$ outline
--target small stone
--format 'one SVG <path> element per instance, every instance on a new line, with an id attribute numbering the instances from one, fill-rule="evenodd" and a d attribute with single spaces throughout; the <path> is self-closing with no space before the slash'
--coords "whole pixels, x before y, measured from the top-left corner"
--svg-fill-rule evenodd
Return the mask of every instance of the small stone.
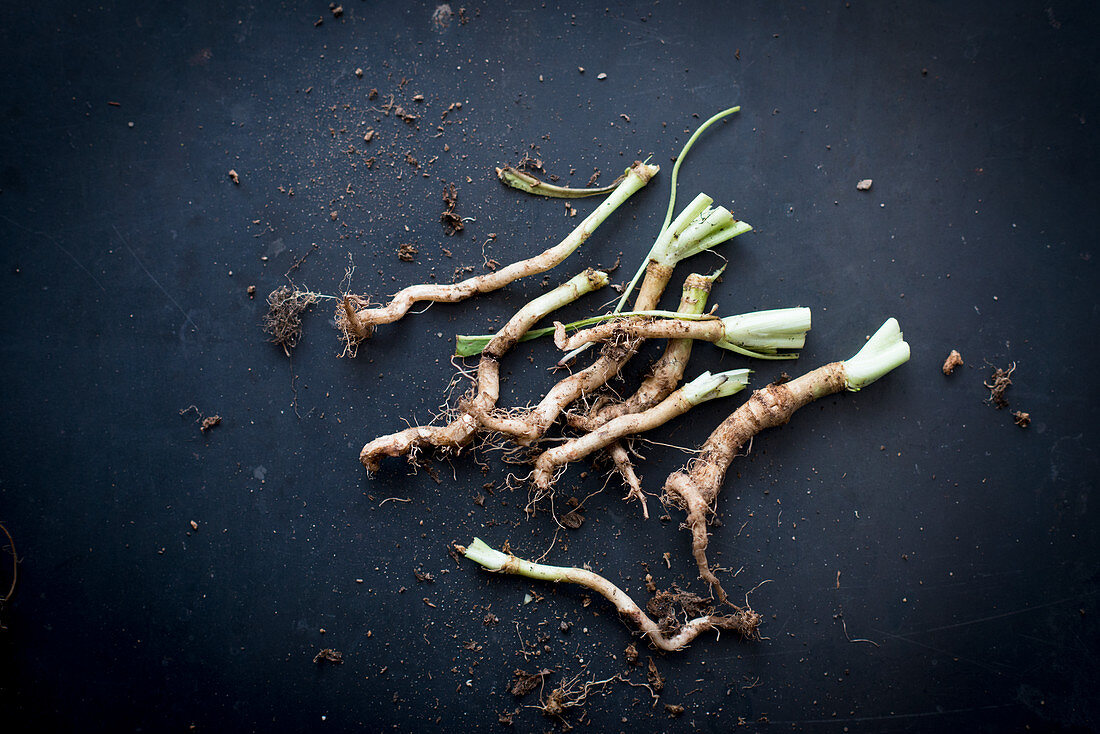
<path id="1" fill-rule="evenodd" d="M 600 80 L 604 80 L 608 77 L 606 73 L 601 73 L 597 75 L 597 79 Z"/>
<path id="2" fill-rule="evenodd" d="M 235 185 L 239 185 L 240 181 L 238 172 L 235 171 L 235 169 L 230 169 L 227 174 L 230 179 Z"/>
<path id="3" fill-rule="evenodd" d="M 355 72 L 354 72 L 357 78 L 362 78 L 364 73 L 362 68 L 356 68 Z"/>
<path id="4" fill-rule="evenodd" d="M 873 180 L 871 179 L 864 179 L 859 181 L 856 185 L 857 190 L 862 191 L 868 191 L 872 188 Z"/>

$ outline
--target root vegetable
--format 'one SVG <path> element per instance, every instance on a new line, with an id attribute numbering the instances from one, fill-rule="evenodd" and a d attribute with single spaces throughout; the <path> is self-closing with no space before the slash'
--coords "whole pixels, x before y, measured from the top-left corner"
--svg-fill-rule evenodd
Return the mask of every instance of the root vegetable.
<path id="1" fill-rule="evenodd" d="M 747 637 L 756 636 L 761 616 L 751 609 L 735 607 L 735 613 L 731 615 L 706 614 L 687 621 L 677 630 L 667 630 L 652 619 L 622 590 L 604 577 L 586 569 L 554 566 L 533 563 L 493 549 L 477 538 L 467 547 L 456 547 L 464 556 L 490 571 L 517 575 L 537 580 L 574 583 L 600 594 L 613 604 L 625 622 L 643 633 L 655 647 L 670 652 L 682 649 L 702 633 L 709 630 L 734 630 Z"/>
<path id="2" fill-rule="evenodd" d="M 751 229 L 748 225 L 736 221 L 723 207 L 711 208 L 712 199 L 701 193 L 663 233 L 651 250 L 644 278 L 635 303 L 635 311 L 647 311 L 655 308 L 670 279 L 676 263 Z M 565 408 L 583 395 L 594 392 L 615 376 L 638 349 L 642 340 L 634 339 L 620 344 L 606 345 L 593 365 L 562 380 L 553 387 L 536 407 L 517 417 L 498 413 L 481 412 L 477 416 L 485 427 L 511 437 L 520 444 L 529 445 L 543 436 Z"/>
<path id="3" fill-rule="evenodd" d="M 353 311 L 343 306 L 337 309 L 337 325 L 348 335 L 349 341 L 362 340 L 371 337 L 375 325 L 391 323 L 403 317 L 415 303 L 420 301 L 457 302 L 478 294 L 497 290 L 520 278 L 546 271 L 559 264 L 582 244 L 608 216 L 634 193 L 646 185 L 659 170 L 658 166 L 637 162 L 629 170 L 624 179 L 601 204 L 560 243 L 538 255 L 509 265 L 492 272 L 449 285 L 439 284 L 421 284 L 408 287 L 396 294 L 387 305 L 377 308 L 366 308 Z"/>
<path id="4" fill-rule="evenodd" d="M 624 437 L 653 429 L 686 412 L 697 405 L 710 400 L 731 395 L 743 389 L 748 383 L 749 370 L 742 369 L 713 374 L 707 372 L 673 393 L 651 409 L 640 413 L 624 415 L 610 421 L 596 430 L 544 452 L 538 457 L 532 480 L 540 490 L 549 489 L 558 469 L 569 463 L 581 460 L 590 454 Z"/>
<path id="5" fill-rule="evenodd" d="M 709 583 L 720 600 L 726 600 L 726 594 L 717 578 L 709 567 L 705 553 L 708 543 L 706 524 L 707 516 L 719 493 L 727 470 L 737 452 L 754 436 L 765 429 L 786 424 L 797 409 L 819 398 L 845 390 L 858 391 L 908 360 L 910 352 L 896 320 L 892 318 L 887 320 L 856 355 L 847 361 L 827 364 L 785 384 L 773 384 L 755 391 L 749 399 L 715 429 L 703 446 L 698 456 L 683 469 L 669 476 L 664 486 L 664 498 L 687 513 L 687 525 L 693 536 L 692 549 L 702 578 Z"/>
<path id="6" fill-rule="evenodd" d="M 564 325 L 555 322 L 555 343 L 561 350 L 572 350 L 585 343 L 605 341 L 625 337 L 675 339 L 692 339 L 711 342 L 722 348 L 753 357 L 767 359 L 797 359 L 798 353 L 786 351 L 803 347 L 806 333 L 811 327 L 811 313 L 809 308 L 799 307 L 754 312 L 722 318 L 687 319 L 679 318 L 666 319 L 632 316 L 605 323 L 567 336 Z"/>
<path id="7" fill-rule="evenodd" d="M 523 333 L 544 316 L 583 295 L 606 285 L 609 279 L 606 273 L 589 269 L 561 286 L 535 299 L 523 307 L 496 335 L 483 352 L 478 367 L 477 390 L 473 397 L 463 403 L 458 418 L 443 426 L 419 426 L 378 438 L 365 445 L 360 454 L 360 460 L 369 472 L 378 471 L 382 456 L 402 456 L 424 445 L 459 450 L 473 439 L 482 425 L 476 416 L 491 410 L 499 398 L 499 382 L 500 360 L 515 344 Z"/>
<path id="8" fill-rule="evenodd" d="M 619 416 L 641 412 L 654 406 L 673 392 L 681 380 L 692 349 L 694 339 L 673 339 L 668 342 L 664 353 L 652 366 L 649 373 L 632 396 L 621 402 L 600 407 L 587 416 L 569 416 L 569 425 L 574 428 L 590 431 Z M 711 288 L 721 271 L 710 276 L 691 274 L 685 281 L 677 315 L 701 315 L 705 307 Z"/>

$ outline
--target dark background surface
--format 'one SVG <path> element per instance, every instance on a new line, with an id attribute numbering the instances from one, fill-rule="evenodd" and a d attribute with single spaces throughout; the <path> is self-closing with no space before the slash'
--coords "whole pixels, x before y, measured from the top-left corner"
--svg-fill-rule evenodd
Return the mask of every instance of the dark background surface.
<path id="1" fill-rule="evenodd" d="M 355 459 L 365 440 L 433 416 L 451 377 L 452 334 L 490 332 L 542 287 L 538 276 L 463 305 L 439 305 L 380 331 L 355 359 L 342 359 L 327 304 L 307 315 L 302 343 L 289 359 L 260 332 L 263 298 L 316 242 L 294 281 L 335 294 L 351 257 L 354 291 L 381 297 L 434 274 L 440 282 L 488 257 L 509 262 L 554 244 L 576 224 L 561 204 L 503 189 L 491 169 L 530 152 L 575 186 L 600 167 L 606 182 L 632 160 L 652 154 L 663 170 L 550 279 L 623 255 L 625 279 L 648 247 L 664 215 L 672 157 L 703 118 L 734 103 L 744 110 L 703 137 L 681 171 L 681 203 L 702 189 L 757 229 L 720 248 L 731 264 L 711 300 L 725 313 L 800 304 L 814 308 L 814 329 L 798 364 L 755 363 L 701 344 L 687 372 L 753 366 L 756 385 L 851 355 L 886 316 L 897 316 L 914 351 L 911 362 L 863 392 L 826 399 L 765 436 L 729 471 L 710 559 L 740 572 L 726 587 L 766 615 L 762 642 L 707 635 L 679 655 L 653 655 L 669 683 L 656 709 L 645 690 L 615 683 L 585 706 L 594 730 L 728 730 L 742 718 L 758 729 L 831 731 L 1092 730 L 1098 725 L 1100 548 L 1097 541 L 1096 234 L 1100 25 L 1093 3 L 738 3 L 721 10 L 690 2 L 508 7 L 472 2 L 443 29 L 431 21 L 435 4 L 346 1 L 339 20 L 322 3 L 6 4 L 2 14 L 0 260 L 4 409 L 0 515 L 20 551 L 18 591 L 0 616 L 0 724 L 89 731 L 259 731 L 424 728 L 500 730 L 497 715 L 537 701 L 505 692 L 514 669 L 551 668 L 547 686 L 629 672 L 622 654 L 632 635 L 600 598 L 584 608 L 585 591 L 490 577 L 447 551 L 476 535 L 532 558 L 551 547 L 554 523 L 547 513 L 524 518 L 525 494 L 501 488 L 507 469 L 490 453 L 487 474 L 469 457 L 436 465 L 439 482 L 395 459 L 369 479 Z M 588 522 L 556 540 L 548 562 L 593 566 L 644 603 L 643 575 L 700 592 L 679 515 L 643 522 L 614 481 L 586 502 Z M 506 361 L 503 406 L 536 401 L 551 383 L 552 344 L 521 347 Z M 663 427 L 652 439 L 694 447 L 742 398 L 730 398 Z M 983 402 L 990 365 L 1018 365 L 1007 398 L 1033 418 L 1026 431 Z M 652 492 L 688 455 L 648 443 L 640 473 Z M 447 239 L 438 220 L 444 183 L 455 182 L 467 231 Z M 601 488 L 603 473 L 582 465 L 561 480 L 559 500 Z M 192 404 L 224 421 L 205 436 L 180 410 Z M 422 117 L 414 128 L 378 111 L 389 96 Z M 673 308 L 683 275 L 721 262 L 707 256 L 679 269 L 664 303 Z M 523 707 L 516 730 L 560 725 Z M 939 365 L 953 347 L 967 364 L 947 379 Z M 322 647 L 343 651 L 342 667 L 312 664 Z M 610 295 L 575 303 L 565 315 L 591 313 Z M 416 263 L 398 261 L 398 244 L 418 245 Z M 628 374 L 636 376 L 658 349 L 653 344 Z M 672 721 L 664 703 L 687 707 Z"/>

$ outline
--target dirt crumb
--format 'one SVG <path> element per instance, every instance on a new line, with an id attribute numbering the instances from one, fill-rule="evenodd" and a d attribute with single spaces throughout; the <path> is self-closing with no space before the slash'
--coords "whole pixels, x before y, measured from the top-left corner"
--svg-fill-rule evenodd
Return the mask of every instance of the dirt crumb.
<path id="1" fill-rule="evenodd" d="M 255 285 L 249 285 L 247 288 L 247 294 L 250 299 L 254 299 L 257 290 Z"/>
<path id="2" fill-rule="evenodd" d="M 508 689 L 511 694 L 517 697 L 523 697 L 531 692 L 542 683 L 543 677 L 551 673 L 549 669 L 544 669 L 535 673 L 529 674 L 519 668 L 514 671 L 513 680 Z"/>
<path id="3" fill-rule="evenodd" d="M 671 717 L 678 717 L 684 713 L 685 707 L 681 705 L 673 704 L 665 704 L 665 710 L 669 713 Z"/>
<path id="4" fill-rule="evenodd" d="M 869 191 L 872 187 L 873 183 L 873 179 L 864 179 L 857 182 L 856 186 L 857 190 L 862 191 Z"/>
<path id="5" fill-rule="evenodd" d="M 1017 365 L 1013 362 L 1007 370 L 996 368 L 989 380 L 983 383 L 986 388 L 990 390 L 990 395 L 987 401 L 999 410 L 1009 405 L 1008 401 L 1004 396 L 1006 391 L 1012 384 L 1011 376 Z"/>
<path id="6" fill-rule="evenodd" d="M 1022 428 L 1027 428 L 1031 421 L 1029 412 L 1015 411 L 1013 414 L 1015 424 Z"/>
<path id="7" fill-rule="evenodd" d="M 326 662 L 334 664 L 342 664 L 343 662 L 342 652 L 329 648 L 325 648 L 316 653 L 318 654 L 312 659 L 315 664 Z"/>
<path id="8" fill-rule="evenodd" d="M 329 7 L 332 14 L 336 19 L 342 16 L 344 11 L 342 5 L 338 5 L 334 3 L 330 3 Z"/>
<path id="9" fill-rule="evenodd" d="M 404 262 L 413 262 L 419 250 L 411 243 L 406 243 L 400 245 L 397 251 L 399 259 Z"/>
<path id="10" fill-rule="evenodd" d="M 514 712 L 502 712 L 498 714 L 498 723 L 504 726 L 512 726 L 514 722 L 513 721 Z"/>
<path id="11" fill-rule="evenodd" d="M 665 677 L 659 673 L 654 659 L 651 656 L 648 661 L 647 674 L 647 679 L 650 686 L 656 691 L 661 691 L 665 684 Z"/>
<path id="12" fill-rule="evenodd" d="M 231 181 L 236 185 L 240 185 L 240 178 L 238 172 L 234 169 L 230 169 L 227 174 Z"/>
<path id="13" fill-rule="evenodd" d="M 567 513 L 560 518 L 562 525 L 572 530 L 577 530 L 584 524 L 585 518 L 581 509 L 575 509 Z"/>
<path id="14" fill-rule="evenodd" d="M 951 351 L 943 364 L 942 369 L 944 375 L 951 375 L 956 367 L 964 365 L 964 362 L 959 352 L 953 349 Z"/>
<path id="15" fill-rule="evenodd" d="M 624 653 L 625 658 L 630 665 L 638 665 L 639 656 L 638 651 L 635 645 L 632 643 L 626 646 Z"/>
<path id="16" fill-rule="evenodd" d="M 448 236 L 452 236 L 464 229 L 464 223 L 461 217 L 455 211 L 457 204 L 457 190 L 453 183 L 446 184 L 443 194 L 443 200 L 445 207 L 441 215 L 441 221 L 445 227 L 445 232 Z"/>
<path id="17" fill-rule="evenodd" d="M 203 418 L 200 425 L 200 431 L 204 433 L 210 430 L 221 423 L 222 419 L 220 415 L 214 415 Z"/>

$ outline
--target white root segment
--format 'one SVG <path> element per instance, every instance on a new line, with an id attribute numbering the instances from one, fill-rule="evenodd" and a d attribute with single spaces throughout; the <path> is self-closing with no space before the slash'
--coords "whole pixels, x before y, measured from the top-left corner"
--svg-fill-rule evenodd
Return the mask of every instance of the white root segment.
<path id="1" fill-rule="evenodd" d="M 529 328 L 546 315 L 590 292 L 606 285 L 610 279 L 605 272 L 588 269 L 557 288 L 531 301 L 518 311 L 487 345 L 480 358 L 477 377 L 477 390 L 472 399 L 464 402 L 459 416 L 445 426 L 419 426 L 375 439 L 364 446 L 360 454 L 360 460 L 369 472 L 378 471 L 382 456 L 399 456 L 407 454 L 415 448 L 426 445 L 459 450 L 470 442 L 482 426 L 475 416 L 488 412 L 495 406 L 499 398 L 500 360 Z"/>
<path id="2" fill-rule="evenodd" d="M 709 630 L 735 630 L 746 636 L 754 636 L 761 619 L 752 609 L 737 609 L 734 615 L 708 615 L 695 618 L 685 623 L 674 633 L 664 630 L 639 607 L 629 596 L 613 583 L 598 574 L 581 568 L 552 566 L 530 562 L 494 549 L 476 537 L 468 547 L 456 547 L 464 556 L 490 571 L 515 575 L 542 581 L 574 583 L 598 593 L 612 603 L 626 623 L 641 631 L 655 647 L 668 652 L 680 651 L 702 633 Z"/>
<path id="3" fill-rule="evenodd" d="M 706 526 L 707 515 L 717 499 L 727 470 L 739 450 L 753 437 L 765 429 L 786 424 L 798 409 L 821 397 L 847 390 L 857 390 L 909 360 L 909 350 L 896 321 L 891 317 L 850 361 L 827 364 L 784 384 L 772 384 L 753 392 L 750 398 L 714 430 L 696 457 L 685 467 L 669 476 L 664 486 L 664 498 L 687 513 L 686 525 L 693 535 L 693 552 L 702 578 L 708 582 L 719 599 L 725 600 L 726 594 L 708 564 L 705 552 L 709 541 Z"/>
<path id="4" fill-rule="evenodd" d="M 351 338 L 364 339 L 369 337 L 375 325 L 391 323 L 403 317 L 415 303 L 420 301 L 457 302 L 478 294 L 497 290 L 520 278 L 544 272 L 556 266 L 583 244 L 607 217 L 633 194 L 645 186 L 659 170 L 658 166 L 637 162 L 628 171 L 625 177 L 606 199 L 561 242 L 538 255 L 506 266 L 496 271 L 452 284 L 421 284 L 408 287 L 396 294 L 388 304 L 382 307 L 356 310 L 354 318 L 349 317 L 343 308 L 338 309 L 337 320 Z"/>
<path id="5" fill-rule="evenodd" d="M 690 339 L 712 342 L 717 346 L 751 356 L 772 357 L 778 356 L 789 357 L 798 355 L 783 352 L 803 347 L 811 324 L 811 312 L 807 307 L 775 309 L 736 315 L 723 318 L 697 319 L 673 318 L 669 319 L 635 316 L 629 316 L 567 335 L 563 324 L 555 322 L 555 345 L 562 350 L 571 350 L 587 343 L 626 337 L 669 339 Z"/>

